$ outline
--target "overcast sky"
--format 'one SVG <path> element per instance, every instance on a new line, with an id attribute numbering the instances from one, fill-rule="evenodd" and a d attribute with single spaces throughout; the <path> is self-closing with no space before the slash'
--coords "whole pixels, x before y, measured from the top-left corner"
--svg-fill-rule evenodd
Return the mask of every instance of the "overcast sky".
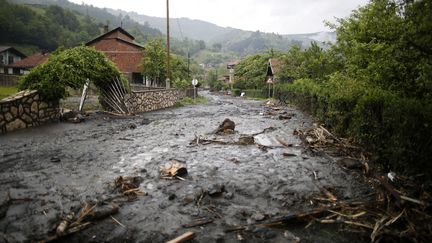
<path id="1" fill-rule="evenodd" d="M 334 22 L 334 17 L 344 17 L 349 16 L 352 10 L 358 7 L 366 4 L 369 0 L 170 0 L 170 17 L 185 17 L 207 21 L 224 27 L 228 26 L 241 29 L 254 31 L 259 30 L 265 32 L 273 32 L 281 34 L 309 33 L 328 30 L 323 23 L 324 19 Z M 160 17 L 166 17 L 166 0 L 68 0 L 79 4 L 83 2 L 98 7 L 104 7 L 129 11 L 133 11 L 141 14 Z"/>

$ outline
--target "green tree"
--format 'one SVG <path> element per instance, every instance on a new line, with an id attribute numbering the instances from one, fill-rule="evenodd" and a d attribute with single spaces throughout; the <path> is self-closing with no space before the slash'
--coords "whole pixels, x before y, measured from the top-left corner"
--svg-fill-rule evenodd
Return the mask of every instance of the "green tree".
<path id="1" fill-rule="evenodd" d="M 146 43 L 144 56 L 141 62 L 142 68 L 143 66 L 142 74 L 146 77 L 160 85 L 165 83 L 167 71 L 166 70 L 166 60 L 167 54 L 163 40 L 159 38 L 154 38 L 156 39 L 151 39 Z M 187 79 L 187 75 L 188 71 L 187 66 L 182 58 L 176 55 L 171 55 L 170 61 L 171 63 L 171 80 L 181 79 Z"/>
<path id="2" fill-rule="evenodd" d="M 145 45 L 145 51 L 143 59 L 141 61 L 141 66 L 143 67 L 142 74 L 147 78 L 152 80 L 160 85 L 165 82 L 166 76 L 166 58 L 167 54 L 162 39 L 156 38 L 157 39 L 152 39 L 148 41 Z"/>
<path id="3" fill-rule="evenodd" d="M 265 87 L 266 85 L 265 79 L 268 61 L 271 56 L 271 53 L 265 53 L 263 54 L 259 54 L 247 57 L 238 64 L 235 68 L 235 80 L 234 87 L 240 89 L 260 89 Z"/>
<path id="4" fill-rule="evenodd" d="M 34 89 L 39 91 L 41 95 L 48 99 L 53 100 L 64 98 L 68 96 L 66 89 L 68 87 L 75 89 L 81 88 L 88 80 L 96 85 L 98 88 L 103 89 L 105 85 L 114 79 L 120 77 L 120 73 L 112 62 L 107 59 L 104 54 L 92 48 L 81 46 L 70 49 L 59 50 L 52 54 L 47 62 L 32 69 L 30 73 L 22 78 L 20 85 L 20 89 Z"/>
<path id="5" fill-rule="evenodd" d="M 367 81 L 384 89 L 400 92 L 403 95 L 413 97 L 431 97 L 432 85 L 432 1 L 413 1 L 407 0 L 398 2 L 389 0 L 376 0 L 357 10 L 347 19 L 339 19 L 336 28 L 338 37 L 337 48 L 345 60 L 345 69 L 350 76 Z"/>

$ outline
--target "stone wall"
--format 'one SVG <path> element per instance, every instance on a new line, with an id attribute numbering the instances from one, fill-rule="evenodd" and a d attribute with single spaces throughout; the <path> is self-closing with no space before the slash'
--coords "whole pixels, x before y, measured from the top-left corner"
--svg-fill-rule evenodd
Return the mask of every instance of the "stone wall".
<path id="1" fill-rule="evenodd" d="M 36 126 L 59 119 L 60 115 L 58 102 L 47 102 L 42 99 L 41 98 L 37 91 L 22 91 L 12 96 L 1 100 L 0 101 L 0 134 L 18 129 Z"/>
<path id="2" fill-rule="evenodd" d="M 136 113 L 151 111 L 171 107 L 178 101 L 185 96 L 185 92 L 174 89 L 164 89 L 162 90 L 133 91 L 131 94 L 128 94 L 125 100 L 130 112 Z"/>

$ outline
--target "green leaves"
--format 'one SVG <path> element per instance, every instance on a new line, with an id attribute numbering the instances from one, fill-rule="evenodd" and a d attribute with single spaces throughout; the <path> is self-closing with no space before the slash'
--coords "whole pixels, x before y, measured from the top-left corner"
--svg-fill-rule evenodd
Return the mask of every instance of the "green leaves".
<path id="1" fill-rule="evenodd" d="M 250 56 L 240 62 L 235 68 L 235 80 L 234 87 L 240 89 L 260 89 L 266 86 L 265 80 L 268 60 L 271 56 L 267 53 L 265 54 L 261 54 Z"/>
<path id="2" fill-rule="evenodd" d="M 163 41 L 159 38 L 154 38 L 156 39 L 151 39 L 146 43 L 144 56 L 141 62 L 142 68 L 143 66 L 142 73 L 143 75 L 150 79 L 160 83 L 164 83 L 166 78 L 167 71 L 166 70 L 166 59 L 167 55 L 165 46 Z M 171 76 L 172 80 L 181 79 L 187 79 L 187 67 L 183 59 L 175 55 L 171 55 Z"/>
<path id="3" fill-rule="evenodd" d="M 102 53 L 92 48 L 82 46 L 53 53 L 47 62 L 31 70 L 29 74 L 23 77 L 20 83 L 20 89 L 36 89 L 46 98 L 52 100 L 56 100 L 67 97 L 66 87 L 76 89 L 80 88 L 85 84 L 87 80 L 94 83 L 97 87 L 102 88 L 105 84 L 110 82 L 115 78 L 121 75 L 113 63 L 106 58 Z"/>

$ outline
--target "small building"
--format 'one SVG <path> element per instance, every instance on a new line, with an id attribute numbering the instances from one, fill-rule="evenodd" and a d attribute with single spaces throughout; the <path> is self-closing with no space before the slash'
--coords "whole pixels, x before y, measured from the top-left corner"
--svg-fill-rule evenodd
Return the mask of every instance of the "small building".
<path id="1" fill-rule="evenodd" d="M 50 53 L 44 52 L 40 52 L 42 53 L 37 53 L 27 57 L 8 66 L 8 68 L 12 68 L 13 70 L 13 74 L 17 75 L 21 75 L 28 74 L 30 69 L 31 69 L 46 62 L 48 59 L 50 55 Z"/>
<path id="2" fill-rule="evenodd" d="M 237 60 L 234 61 L 232 61 L 228 62 L 227 67 L 227 69 L 232 70 L 230 69 L 235 69 L 235 66 L 239 64 L 241 62 Z"/>
<path id="3" fill-rule="evenodd" d="M 9 46 L 0 46 L 0 74 L 13 74 L 13 70 L 12 68 L 8 68 L 8 65 L 12 64 L 26 57 L 27 56 L 14 48 Z"/>
<path id="4" fill-rule="evenodd" d="M 228 84 L 230 80 L 230 76 L 229 75 L 225 75 L 220 77 L 219 76 L 218 81 L 223 83 Z"/>
<path id="5" fill-rule="evenodd" d="M 229 84 L 233 84 L 234 82 L 235 66 L 239 64 L 241 62 L 237 60 L 233 61 L 228 62 L 227 67 L 227 68 L 229 71 Z"/>
<path id="6" fill-rule="evenodd" d="M 108 26 L 105 26 L 104 31 L 105 33 L 94 39 L 86 43 L 87 46 L 93 47 L 97 50 L 103 52 L 107 57 L 110 60 L 116 65 L 120 72 L 124 74 L 127 79 L 132 83 L 143 83 L 143 77 L 141 73 L 141 69 L 140 64 L 144 54 L 144 48 L 143 46 L 133 42 L 135 38 L 121 27 L 116 28 L 108 32 Z"/>
<path id="7" fill-rule="evenodd" d="M 288 83 L 292 81 L 292 78 L 284 79 L 280 77 L 280 72 L 282 64 L 282 62 L 280 59 L 276 58 L 272 58 L 268 60 L 267 70 L 266 77 L 266 82 L 270 82 L 268 81 L 271 80 L 271 83 L 275 83 L 282 82 Z"/>

